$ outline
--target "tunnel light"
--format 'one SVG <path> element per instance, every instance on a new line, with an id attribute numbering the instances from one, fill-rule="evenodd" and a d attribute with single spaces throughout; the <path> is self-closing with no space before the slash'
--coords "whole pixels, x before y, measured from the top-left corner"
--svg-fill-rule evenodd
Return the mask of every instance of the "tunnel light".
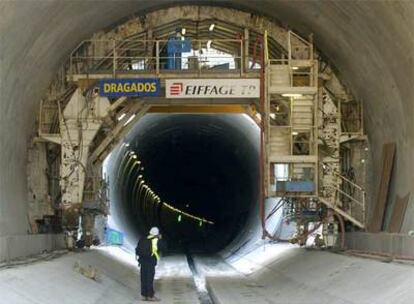
<path id="1" fill-rule="evenodd" d="M 202 227 L 203 223 L 203 221 L 201 219 L 199 222 L 199 226 Z"/>
<path id="2" fill-rule="evenodd" d="M 143 184 L 144 182 L 144 180 L 141 180 L 139 184 Z"/>
<path id="3" fill-rule="evenodd" d="M 132 114 L 134 115 L 131 115 L 125 123 L 124 126 L 128 125 L 131 121 L 135 118 L 136 114 Z"/>
<path id="4" fill-rule="evenodd" d="M 297 136 L 299 133 L 297 131 L 293 131 L 292 134 L 293 136 Z"/>
<path id="5" fill-rule="evenodd" d="M 181 222 L 182 218 L 182 216 L 183 215 L 179 214 L 177 220 L 179 222 Z"/>
<path id="6" fill-rule="evenodd" d="M 185 39 L 184 35 L 183 37 L 182 35 L 181 40 L 184 41 Z"/>
<path id="7" fill-rule="evenodd" d="M 212 42 L 212 40 L 208 40 L 207 44 L 206 45 L 207 49 L 210 49 Z"/>
<path id="8" fill-rule="evenodd" d="M 364 150 L 367 151 L 370 149 L 367 147 L 366 146 Z"/>
<path id="9" fill-rule="evenodd" d="M 298 70 L 300 68 L 298 67 L 294 66 L 290 68 L 293 70 Z"/>
<path id="10" fill-rule="evenodd" d="M 132 157 L 133 159 L 137 159 L 137 155 L 133 154 Z"/>
<path id="11" fill-rule="evenodd" d="M 119 121 L 123 119 L 126 115 L 126 113 L 124 113 L 120 115 L 117 119 Z"/>
<path id="12" fill-rule="evenodd" d="M 273 113 L 269 114 L 269 115 L 272 119 L 276 119 L 276 115 Z"/>
<path id="13" fill-rule="evenodd" d="M 292 93 L 286 93 L 281 95 L 284 97 L 293 97 L 293 98 L 297 97 L 301 97 L 303 96 L 302 94 Z"/>
<path id="14" fill-rule="evenodd" d="M 126 143 L 125 146 L 128 147 L 131 145 L 128 143 Z"/>
<path id="15" fill-rule="evenodd" d="M 209 28 L 209 31 L 213 31 L 215 27 L 215 25 L 216 24 L 212 23 Z"/>
<path id="16" fill-rule="evenodd" d="M 361 159 L 361 163 L 365 163 L 365 159 Z"/>
<path id="17" fill-rule="evenodd" d="M 181 33 L 183 35 L 187 34 L 186 33 L 186 28 L 182 28 Z"/>

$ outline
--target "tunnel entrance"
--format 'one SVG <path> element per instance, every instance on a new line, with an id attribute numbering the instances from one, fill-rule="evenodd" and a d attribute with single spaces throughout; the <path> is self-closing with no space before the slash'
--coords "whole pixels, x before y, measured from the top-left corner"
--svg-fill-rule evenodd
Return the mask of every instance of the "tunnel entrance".
<path id="1" fill-rule="evenodd" d="M 48 188 L 39 187 L 29 178 L 32 200 L 43 204 L 41 197 L 49 196 L 61 212 L 53 214 L 60 227 L 71 233 L 83 225 L 87 245 L 93 244 L 94 233 L 93 224 L 96 214 L 106 217 L 115 206 L 122 206 L 123 212 L 116 212 L 128 235 L 136 238 L 152 225 L 161 226 L 175 248 L 217 251 L 234 241 L 249 221 L 251 214 L 257 214 L 255 225 L 262 233 L 253 237 L 279 240 L 281 236 L 268 230 L 269 219 L 282 210 L 285 222 L 296 222 L 298 237 L 293 240 L 303 246 L 315 227 L 324 226 L 324 241 L 321 246 L 337 245 L 338 234 L 345 231 L 344 220 L 358 229 L 365 228 L 365 189 L 359 185 L 365 182 L 365 167 L 354 155 L 366 155 L 366 141 L 362 121 L 362 108 L 342 84 L 331 67 L 314 47 L 312 36 L 305 38 L 264 17 L 222 7 L 177 6 L 148 13 L 95 35 L 92 39 L 82 41 L 72 52 L 67 63 L 51 86 L 50 93 L 42 102 L 39 123 L 39 138 L 48 144 L 39 144 L 33 150 L 34 157 L 47 157 L 49 161 L 41 163 L 55 179 L 47 177 Z M 246 113 L 259 127 L 260 133 L 251 136 L 259 141 L 250 144 L 245 131 L 238 120 L 224 113 Z M 122 171 L 110 180 L 103 181 L 100 173 L 103 161 L 115 147 L 114 166 Z M 188 114 L 152 116 L 155 123 L 148 123 L 148 130 L 129 133 L 144 117 L 167 112 Z M 44 217 L 50 216 L 52 212 L 37 208 L 30 217 L 36 230 Z M 116 201 L 107 197 L 108 189 L 115 189 Z M 193 116 L 195 112 L 217 115 Z M 30 168 L 34 176 L 38 168 L 34 166 Z M 279 199 L 278 203 L 268 203 Z"/>
<path id="2" fill-rule="evenodd" d="M 112 207 L 114 220 L 127 234 L 133 243 L 139 236 L 145 235 L 151 226 L 158 226 L 167 240 L 170 250 L 180 250 L 212 253 L 221 250 L 243 232 L 251 215 L 257 216 L 259 177 L 259 128 L 251 118 L 243 114 L 149 114 L 139 121 L 116 153 L 109 160 L 115 164 L 109 174 L 114 186 L 113 193 L 114 203 Z M 184 214 L 195 215 L 198 219 L 189 217 Z M 165 204 L 172 206 L 175 210 L 168 208 Z M 150 188 L 142 189 L 146 184 Z"/>

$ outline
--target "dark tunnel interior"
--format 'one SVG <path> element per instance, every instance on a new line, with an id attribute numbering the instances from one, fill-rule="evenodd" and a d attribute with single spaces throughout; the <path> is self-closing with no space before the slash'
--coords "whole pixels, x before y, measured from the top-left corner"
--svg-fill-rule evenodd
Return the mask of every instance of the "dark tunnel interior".
<path id="1" fill-rule="evenodd" d="M 220 251 L 232 242 L 245 228 L 257 205 L 258 199 L 259 157 L 258 153 L 259 137 L 259 130 L 255 124 L 248 116 L 240 114 L 148 114 L 137 123 L 124 142 L 112 153 L 111 160 L 110 178 L 114 181 L 112 192 L 114 204 L 111 214 L 132 243 L 147 232 L 151 226 L 158 225 L 170 251 L 183 251 L 212 253 Z M 178 210 L 215 223 L 211 225 L 182 215 L 178 212 L 166 207 L 165 203 Z M 153 194 L 145 195 L 141 188 L 141 184 L 149 186 Z M 150 197 L 159 197 L 159 201 Z"/>

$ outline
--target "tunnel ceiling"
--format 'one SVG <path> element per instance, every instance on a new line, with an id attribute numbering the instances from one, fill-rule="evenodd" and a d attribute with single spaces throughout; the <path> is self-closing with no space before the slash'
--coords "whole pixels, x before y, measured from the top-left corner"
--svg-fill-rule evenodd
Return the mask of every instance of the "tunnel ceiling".
<path id="1" fill-rule="evenodd" d="M 414 143 L 413 139 L 414 89 L 412 82 L 414 74 L 413 54 L 414 40 L 414 1 L 286 1 L 264 0 L 259 3 L 247 0 L 223 1 L 189 1 L 185 4 L 217 4 L 264 14 L 277 20 L 303 34 L 313 33 L 316 45 L 340 72 L 341 77 L 350 87 L 355 95 L 364 100 L 366 126 L 370 137 L 375 165 L 380 163 L 382 143 L 393 140 L 397 142 L 396 174 L 391 193 L 403 195 L 414 189 L 411 173 L 414 168 L 411 153 Z M 178 1 L 55 1 L 3 1 L 0 5 L 2 16 L 0 23 L 1 101 L 0 105 L 1 153 L 0 164 L 3 172 L 0 181 L 0 230 L 3 235 L 25 233 L 27 229 L 26 216 L 26 167 L 25 163 L 27 139 L 33 132 L 36 110 L 40 100 L 58 67 L 81 40 L 89 37 L 96 31 L 107 28 L 131 16 L 131 12 L 138 14 L 165 6 L 178 4 Z M 414 218 L 407 216 L 403 231 L 414 224 Z M 378 176 L 379 166 L 374 166 L 373 177 Z M 411 203 L 407 211 L 408 216 L 413 212 Z M 374 177 L 373 185 L 378 184 Z"/>

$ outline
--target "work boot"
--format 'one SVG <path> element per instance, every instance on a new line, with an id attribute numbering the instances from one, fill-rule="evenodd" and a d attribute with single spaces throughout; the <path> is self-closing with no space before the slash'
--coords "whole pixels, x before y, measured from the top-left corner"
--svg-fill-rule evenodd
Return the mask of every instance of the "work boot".
<path id="1" fill-rule="evenodd" d="M 155 296 L 148 298 L 148 301 L 158 302 L 162 301 L 160 299 Z"/>
<path id="2" fill-rule="evenodd" d="M 141 300 L 144 301 L 149 301 L 149 297 L 146 297 L 142 296 Z"/>

